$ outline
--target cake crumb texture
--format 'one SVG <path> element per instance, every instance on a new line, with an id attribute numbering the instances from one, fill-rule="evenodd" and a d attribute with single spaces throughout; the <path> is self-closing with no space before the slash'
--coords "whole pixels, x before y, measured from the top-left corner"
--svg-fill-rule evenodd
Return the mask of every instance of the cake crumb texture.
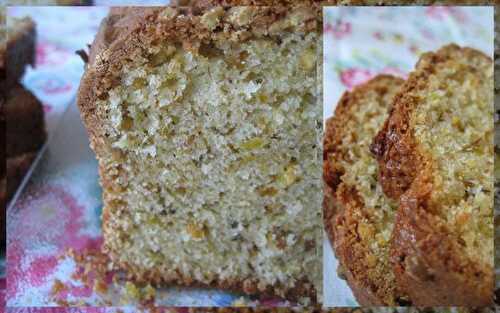
<path id="1" fill-rule="evenodd" d="M 373 138 L 380 129 L 388 115 L 394 97 L 403 83 L 402 79 L 386 75 L 380 75 L 344 94 L 337 105 L 334 116 L 327 120 L 324 141 L 324 157 L 323 174 L 325 185 L 324 222 L 341 267 L 356 298 L 361 305 L 384 305 L 395 306 L 405 298 L 397 291 L 395 278 L 390 261 L 390 243 L 393 227 L 393 223 L 398 203 L 386 197 L 378 181 L 378 165 L 369 148 Z"/>
<path id="2" fill-rule="evenodd" d="M 415 305 L 491 305 L 493 293 L 493 97 L 493 65 L 491 59 L 477 50 L 448 45 L 433 53 L 424 54 L 395 100 L 394 108 L 380 133 L 376 136 L 372 148 L 380 163 L 380 181 L 387 195 L 400 201 L 393 241 L 395 270 L 399 285 L 407 292 Z"/>
<path id="3" fill-rule="evenodd" d="M 115 266 L 125 269 L 139 281 L 210 286 L 232 289 L 251 294 L 269 294 L 305 303 L 317 300 L 316 290 L 321 284 L 321 171 L 318 148 L 321 129 L 321 108 L 318 104 L 317 81 L 318 46 L 322 41 L 315 27 L 317 10 L 301 6 L 287 12 L 279 8 L 259 7 L 209 7 L 197 12 L 171 8 L 153 9 L 116 9 L 105 21 L 90 53 L 90 61 L 80 87 L 79 105 L 98 159 L 104 200 L 103 227 L 105 249 Z"/>

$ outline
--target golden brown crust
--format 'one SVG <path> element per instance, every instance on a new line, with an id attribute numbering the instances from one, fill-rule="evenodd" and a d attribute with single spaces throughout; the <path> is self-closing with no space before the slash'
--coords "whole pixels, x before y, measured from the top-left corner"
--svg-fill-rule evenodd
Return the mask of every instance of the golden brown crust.
<path id="1" fill-rule="evenodd" d="M 108 16 L 103 20 L 89 53 L 89 60 L 78 91 L 78 103 L 82 117 L 86 125 L 93 149 L 98 153 L 103 144 L 104 134 L 94 113 L 96 100 L 107 97 L 107 91 L 119 83 L 117 76 L 125 62 L 143 53 L 143 49 L 159 39 L 179 43 L 187 50 L 196 51 L 202 45 L 218 40 L 236 42 L 268 36 L 277 36 L 280 32 L 289 30 L 289 25 L 281 25 L 280 21 L 288 14 L 297 14 L 299 23 L 293 27 L 298 31 L 318 31 L 318 23 L 321 19 L 320 9 L 301 6 L 291 12 L 286 7 L 265 7 L 253 8 L 256 12 L 246 25 L 239 26 L 226 22 L 218 26 L 212 31 L 206 28 L 201 21 L 201 16 L 192 14 L 189 9 L 157 8 L 142 8 L 138 7 L 122 8 L 113 8 Z M 224 16 L 231 15 L 230 9 L 226 8 Z"/>
<path id="2" fill-rule="evenodd" d="M 317 303 L 317 297 L 316 290 L 312 283 L 302 280 L 296 282 L 296 287 L 290 288 L 277 284 L 273 286 L 267 286 L 264 290 L 260 288 L 258 279 L 232 280 L 215 280 L 209 284 L 200 283 L 192 277 L 184 276 L 178 272 L 176 275 L 169 275 L 160 269 L 156 268 L 150 271 L 144 270 L 130 265 L 126 263 L 118 263 L 118 268 L 125 270 L 131 279 L 139 283 L 149 283 L 158 287 L 171 284 L 176 285 L 189 287 L 216 288 L 236 292 L 242 292 L 249 295 L 257 295 L 263 298 L 268 297 L 273 297 L 277 296 L 290 301 L 297 301 L 302 298 L 307 298 L 311 299 L 312 303 Z M 119 258 L 111 251 L 104 251 L 109 255 L 112 260 Z M 103 217 L 103 226 L 105 224 Z"/>
<path id="3" fill-rule="evenodd" d="M 205 12 L 191 9 L 155 8 L 113 8 L 107 18 L 103 21 L 89 54 L 89 62 L 79 88 L 78 103 L 83 120 L 89 133 L 91 146 L 98 156 L 106 147 L 105 140 L 106 135 L 101 127 L 103 123 L 98 119 L 96 103 L 98 99 L 106 99 L 108 91 L 119 83 L 118 72 L 127 61 L 139 55 L 147 54 L 147 48 L 159 40 L 173 42 L 194 53 L 215 41 L 238 42 L 265 37 L 278 39 L 280 33 L 288 32 L 292 29 L 299 31 L 316 31 L 320 14 L 319 8 L 298 7 L 292 12 L 286 7 L 270 7 L 248 8 L 251 17 L 249 21 L 232 20 L 231 16 L 237 13 L 231 8 L 213 8 L 211 12 L 218 16 L 216 23 L 207 22 Z M 263 288 L 257 279 L 246 279 L 244 280 L 226 280 L 214 281 L 208 286 L 239 291 L 249 294 L 270 295 L 283 297 L 293 301 L 307 297 L 316 300 L 316 292 L 313 284 L 306 281 L 297 281 L 294 288 L 276 285 Z M 188 286 L 196 286 L 200 284 L 191 277 L 184 277 L 179 273 L 169 274 L 158 268 L 150 272 L 125 263 L 116 262 L 117 266 L 128 271 L 135 280 L 153 282 L 157 284 L 176 284 Z M 109 218 L 109 213 L 105 206 L 102 217 L 104 237 L 114 231 Z M 101 183 L 104 189 L 112 190 L 117 187 L 112 178 L 102 174 L 106 171 L 100 168 Z M 291 14 L 296 14 L 297 24 L 285 24 L 280 21 Z M 112 260 L 118 260 L 119 251 L 107 251 Z"/>
<path id="4" fill-rule="evenodd" d="M 464 253 L 464 247 L 458 244 L 444 223 L 434 216 L 429 201 L 433 189 L 432 182 L 433 173 L 428 164 L 428 157 L 420 153 L 410 124 L 410 116 L 420 103 L 414 92 L 420 90 L 424 90 L 429 82 L 429 76 L 435 72 L 438 64 L 461 57 L 491 62 L 490 58 L 476 50 L 449 45 L 434 53 L 424 54 L 417 65 L 417 70 L 413 72 L 395 99 L 393 109 L 383 128 L 375 138 L 372 147 L 373 152 L 379 160 L 380 181 L 386 194 L 395 199 L 400 199 L 400 206 L 396 220 L 396 226 L 393 233 L 392 256 L 398 284 L 408 294 L 415 305 L 435 306 L 442 305 L 471 306 L 484 306 L 492 304 L 493 278 L 493 271 L 470 260 Z"/>
<path id="5" fill-rule="evenodd" d="M 420 205 L 425 205 L 425 201 L 432 191 L 432 183 L 419 182 L 421 188 L 410 192 L 402 197 L 393 234 L 393 253 L 392 257 L 398 283 L 408 293 L 415 304 L 426 306 L 475 306 L 479 307 L 493 305 L 493 271 L 484 268 L 463 255 L 463 248 L 457 243 L 449 239 L 450 235 L 448 229 L 439 219 L 425 211 Z M 422 179 L 427 181 L 427 177 Z"/>
<path id="6" fill-rule="evenodd" d="M 344 93 L 336 108 L 334 116 L 327 120 L 324 139 L 323 176 L 325 191 L 323 212 L 326 230 L 350 286 L 359 303 L 366 306 L 371 305 L 396 305 L 400 298 L 395 289 L 395 281 L 387 283 L 379 280 L 379 275 L 370 274 L 372 265 L 367 258 L 370 253 L 370 243 L 362 239 L 358 231 L 359 218 L 367 213 L 363 210 L 364 206 L 363 200 L 359 196 L 355 186 L 350 186 L 341 182 L 341 177 L 350 168 L 345 168 L 338 162 L 342 159 L 348 159 L 347 151 L 343 149 L 343 142 L 353 131 L 347 124 L 352 118 L 353 112 L 356 112 L 361 104 L 360 100 L 369 92 L 376 92 L 380 98 L 392 90 L 397 90 L 404 80 L 390 76 L 381 75 L 366 83 L 359 86 L 352 91 Z M 361 136 L 359 133 L 352 136 Z M 387 277 L 392 276 L 388 272 Z"/>
<path id="7" fill-rule="evenodd" d="M 424 163 L 422 156 L 416 153 L 416 143 L 412 132 L 408 130 L 410 126 L 410 114 L 418 104 L 418 99 L 410 93 L 414 91 L 426 88 L 427 79 L 434 70 L 437 64 L 445 62 L 456 57 L 459 52 L 468 58 L 480 58 L 491 62 L 490 58 L 478 51 L 470 48 L 461 48 L 453 44 L 442 48 L 436 53 L 427 53 L 423 55 L 417 65 L 418 71 L 413 72 L 395 99 L 390 115 L 383 127 L 374 139 L 370 149 L 379 162 L 379 180 L 387 196 L 396 200 L 409 188 Z"/>
<path id="8" fill-rule="evenodd" d="M 106 50 L 114 57 L 125 57 L 120 54 L 120 50 L 127 49 L 131 52 L 157 40 L 161 39 L 174 43 L 182 44 L 185 49 L 197 52 L 201 45 L 217 41 L 243 42 L 253 38 L 268 37 L 277 37 L 281 32 L 293 30 L 299 32 L 318 31 L 318 25 L 321 20 L 321 7 L 302 4 L 293 8 L 281 6 L 229 7 L 213 7 L 213 2 L 202 3 L 196 7 L 169 8 L 141 7 L 118 7 L 112 8 L 109 15 L 102 23 L 98 34 L 91 48 L 89 62 L 91 67 L 95 63 L 97 54 Z M 291 23 L 283 23 L 285 17 L 294 15 L 295 17 Z M 204 14 L 211 10 L 217 18 L 210 19 Z M 249 11 L 237 11 L 241 9 Z"/>

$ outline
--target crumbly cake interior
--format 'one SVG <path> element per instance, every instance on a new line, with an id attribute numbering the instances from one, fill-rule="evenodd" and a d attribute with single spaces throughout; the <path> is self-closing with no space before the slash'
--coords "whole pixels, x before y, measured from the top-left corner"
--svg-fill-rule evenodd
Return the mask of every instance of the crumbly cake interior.
<path id="1" fill-rule="evenodd" d="M 467 255 L 471 258 L 493 267 L 493 225 L 492 221 L 493 191 L 493 71 L 492 64 L 479 57 L 475 56 L 466 58 L 460 57 L 439 64 L 439 68 L 429 78 L 428 88 L 424 91 L 417 91 L 415 96 L 421 100 L 421 104 L 416 108 L 410 118 L 415 130 L 415 138 L 422 150 L 421 153 L 429 157 L 430 165 L 436 174 L 433 178 L 433 189 L 431 201 L 439 211 L 434 213 L 442 218 L 462 244 Z"/>
<path id="2" fill-rule="evenodd" d="M 349 209 L 357 222 L 357 232 L 369 251 L 366 257 L 366 271 L 370 280 L 377 283 L 382 294 L 394 289 L 395 279 L 389 260 L 390 237 L 392 233 L 394 217 L 397 207 L 397 203 L 391 200 L 384 195 L 382 188 L 378 181 L 378 163 L 369 150 L 373 138 L 381 128 L 389 113 L 389 108 L 395 95 L 398 91 L 397 85 L 402 83 L 397 80 L 385 79 L 387 92 L 380 92 L 375 88 L 369 88 L 362 97 L 357 98 L 359 102 L 352 110 L 345 126 L 350 131 L 346 133 L 340 148 L 343 157 L 339 159 L 339 164 L 345 171 L 341 178 L 342 183 L 349 190 L 354 187 L 362 203 L 358 209 Z M 392 303 L 396 300 L 392 299 L 382 299 L 388 303 Z M 391 291 L 389 297 L 394 296 Z"/>
<path id="3" fill-rule="evenodd" d="M 388 115 L 388 107 L 398 90 L 389 88 L 389 92 L 382 95 L 371 89 L 363 98 L 345 127 L 353 130 L 345 137 L 342 150 L 346 153 L 344 158 L 339 160 L 342 167 L 347 169 L 341 178 L 342 182 L 350 186 L 355 186 L 358 193 L 364 203 L 364 207 L 369 214 L 360 217 L 360 222 L 358 230 L 362 236 L 366 235 L 373 239 L 372 247 L 375 255 L 380 256 L 387 253 L 387 245 L 392 233 L 392 222 L 397 204 L 385 196 L 378 181 L 378 163 L 368 149 L 373 138 L 380 129 Z"/>
<path id="4" fill-rule="evenodd" d="M 278 40 L 265 38 L 232 45 L 220 42 L 213 46 L 201 46 L 199 54 L 187 52 L 178 46 L 159 43 L 148 48 L 147 53 L 127 63 L 121 71 L 121 84 L 109 91 L 109 98 L 99 101 L 96 107 L 106 133 L 106 149 L 100 158 L 101 176 L 111 178 L 113 187 L 104 189 L 106 247 L 119 258 L 118 262 L 134 266 L 145 271 L 155 268 L 176 278 L 177 273 L 208 285 L 215 280 L 259 279 L 259 288 L 276 284 L 291 287 L 301 278 L 321 286 L 321 200 L 320 183 L 321 171 L 318 145 L 321 131 L 321 107 L 318 103 L 316 72 L 318 33 L 284 35 Z"/>

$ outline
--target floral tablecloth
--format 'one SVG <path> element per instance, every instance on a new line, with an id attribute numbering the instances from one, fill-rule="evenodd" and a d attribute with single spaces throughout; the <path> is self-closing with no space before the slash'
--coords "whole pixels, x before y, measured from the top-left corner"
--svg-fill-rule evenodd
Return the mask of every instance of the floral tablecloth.
<path id="1" fill-rule="evenodd" d="M 101 199 L 101 190 L 98 184 L 97 163 L 92 152 L 74 100 L 83 70 L 83 62 L 74 52 L 92 42 L 101 20 L 107 13 L 107 7 L 9 7 L 8 14 L 14 16 L 31 16 L 37 23 L 38 35 L 36 68 L 28 70 L 22 82 L 43 102 L 49 136 L 48 143 L 33 168 L 32 174 L 16 201 L 8 208 L 7 277 L 6 303 L 14 313 L 14 307 L 32 306 L 51 306 L 64 304 L 88 306 L 127 306 L 137 304 L 138 299 L 123 297 L 136 291 L 134 287 L 118 282 L 106 281 L 106 293 L 98 292 L 95 285 L 86 285 L 74 275 L 81 270 L 74 258 L 68 255 L 69 249 L 78 252 L 86 250 L 98 251 L 102 242 L 100 229 Z M 252 301 L 239 295 L 216 290 L 168 288 L 157 290 L 154 304 L 168 306 L 227 306 L 231 304 Z M 97 4 L 159 4 L 167 1 L 101 1 Z M 268 305 L 279 304 L 273 299 L 259 299 Z"/>
<path id="2" fill-rule="evenodd" d="M 333 115 L 335 105 L 344 91 L 349 90 L 380 73 L 388 73 L 404 77 L 411 71 L 422 52 L 436 49 L 448 43 L 455 43 L 459 45 L 473 47 L 493 56 L 493 7 L 439 7 L 332 7 L 324 8 L 324 71 L 324 119 Z M 324 305 L 329 306 L 353 306 L 357 303 L 345 281 L 339 278 L 336 272 L 337 264 L 329 242 L 324 240 L 324 288 L 325 292 Z"/>

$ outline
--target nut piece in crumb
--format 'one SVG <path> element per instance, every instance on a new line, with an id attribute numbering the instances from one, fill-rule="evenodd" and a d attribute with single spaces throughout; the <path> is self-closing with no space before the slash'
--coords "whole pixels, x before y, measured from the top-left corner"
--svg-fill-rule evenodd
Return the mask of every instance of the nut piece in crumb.
<path id="1" fill-rule="evenodd" d="M 201 22 L 207 29 L 212 30 L 217 26 L 221 18 L 224 14 L 224 9 L 221 7 L 215 7 L 204 14 L 201 18 Z"/>

